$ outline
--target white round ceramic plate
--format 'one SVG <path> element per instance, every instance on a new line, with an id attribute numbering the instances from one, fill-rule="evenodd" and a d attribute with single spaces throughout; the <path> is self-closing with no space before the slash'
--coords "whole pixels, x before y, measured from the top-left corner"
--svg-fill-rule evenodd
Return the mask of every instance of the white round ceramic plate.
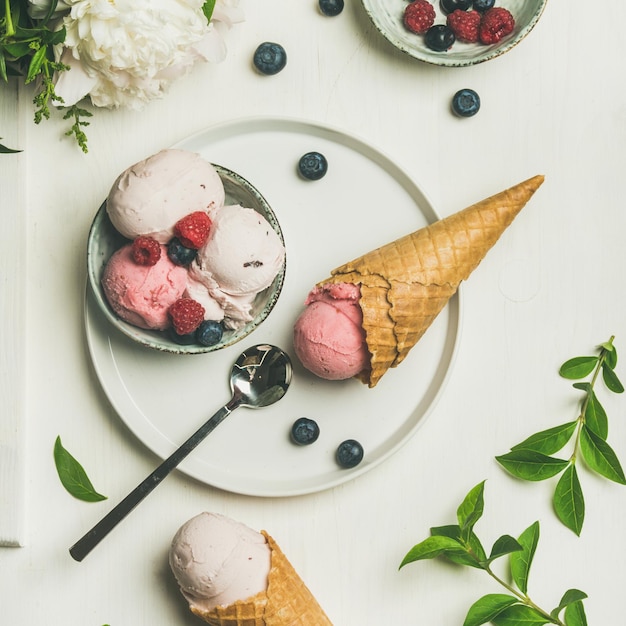
<path id="1" fill-rule="evenodd" d="M 236 121 L 208 129 L 176 145 L 240 173 L 263 193 L 281 223 L 288 259 L 281 297 L 266 321 L 242 342 L 214 353 L 184 356 L 159 352 L 140 346 L 114 328 L 101 314 L 88 287 L 85 312 L 87 340 L 96 373 L 114 409 L 137 438 L 160 457 L 165 458 L 231 397 L 227 376 L 240 351 L 257 343 L 270 343 L 284 348 L 293 359 L 294 379 L 285 397 L 275 405 L 259 410 L 240 408 L 227 418 L 179 467 L 183 472 L 210 485 L 236 493 L 258 496 L 290 496 L 331 488 L 376 467 L 409 440 L 433 408 L 444 387 L 455 356 L 460 326 L 460 296 L 455 296 L 399 368 L 390 370 L 373 390 L 354 379 L 338 382 L 323 381 L 304 370 L 293 353 L 292 329 L 309 289 L 338 265 L 439 218 L 420 188 L 393 161 L 367 143 L 333 128 L 297 120 L 256 118 Z M 306 181 L 296 173 L 299 156 L 314 150 L 324 153 L 329 163 L 328 173 L 320 181 Z M 297 447 L 288 440 L 291 424 L 302 415 L 316 420 L 322 432 L 313 445 Z M 366 453 L 361 465 L 349 470 L 338 467 L 333 456 L 339 443 L 349 438 L 360 440 Z"/>
<path id="2" fill-rule="evenodd" d="M 403 24 L 404 9 L 408 5 L 408 0 L 362 0 L 363 7 L 378 31 L 395 47 L 415 58 L 431 64 L 454 67 L 466 66 L 484 62 L 499 56 L 510 50 L 529 34 L 540 18 L 548 0 L 496 0 L 496 6 L 508 9 L 515 18 L 515 30 L 496 44 L 488 45 L 473 43 L 456 42 L 447 52 L 435 52 L 425 45 L 423 36 L 410 32 Z M 439 0 L 432 0 L 437 16 L 434 24 L 445 24 L 446 18 L 439 5 Z"/>

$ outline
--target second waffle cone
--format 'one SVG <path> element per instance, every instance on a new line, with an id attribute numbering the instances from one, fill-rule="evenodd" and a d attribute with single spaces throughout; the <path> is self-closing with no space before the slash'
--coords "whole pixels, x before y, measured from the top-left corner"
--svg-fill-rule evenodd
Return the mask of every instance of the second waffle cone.
<path id="1" fill-rule="evenodd" d="M 352 283 L 360 285 L 361 293 L 359 304 L 363 313 L 363 326 L 370 355 L 370 366 L 356 377 L 373 388 L 387 370 L 398 365 L 424 333 L 457 290 L 461 281 L 466 280 L 545 179 L 542 175 L 537 175 L 452 215 L 374 250 L 332 271 L 331 277 L 319 283 Z"/>

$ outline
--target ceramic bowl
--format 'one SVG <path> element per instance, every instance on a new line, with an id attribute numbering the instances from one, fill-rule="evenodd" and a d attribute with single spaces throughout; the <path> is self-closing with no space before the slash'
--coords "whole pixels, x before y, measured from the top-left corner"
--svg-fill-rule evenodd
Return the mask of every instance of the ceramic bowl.
<path id="1" fill-rule="evenodd" d="M 101 284 L 101 280 L 105 265 L 114 252 L 129 242 L 113 227 L 106 210 L 106 203 L 102 204 L 96 215 L 90 229 L 87 247 L 88 280 L 96 302 L 101 312 L 116 329 L 139 344 L 159 351 L 180 354 L 196 354 L 216 351 L 231 345 L 246 337 L 263 323 L 277 302 L 283 285 L 286 261 L 270 287 L 258 294 L 254 303 L 254 319 L 238 330 L 225 330 L 221 341 L 213 346 L 191 345 L 181 345 L 169 337 L 167 332 L 145 330 L 131 325 L 118 317 L 107 302 Z M 238 174 L 218 165 L 213 164 L 224 185 L 226 205 L 238 204 L 255 210 L 265 217 L 284 243 L 283 234 L 276 216 L 268 203 L 254 186 Z"/>
<path id="2" fill-rule="evenodd" d="M 413 57 L 427 63 L 443 66 L 460 67 L 478 64 L 495 58 L 509 51 L 528 35 L 540 18 L 548 0 L 496 0 L 495 6 L 509 9 L 515 20 L 515 30 L 496 44 L 488 45 L 477 43 L 465 43 L 457 41 L 448 51 L 438 52 L 429 49 L 424 42 L 424 36 L 410 32 L 403 24 L 404 9 L 408 4 L 407 0 L 361 0 L 365 10 L 380 33 L 395 47 Z M 439 4 L 439 0 L 430 0 L 436 11 L 435 24 L 445 24 L 446 17 Z"/>

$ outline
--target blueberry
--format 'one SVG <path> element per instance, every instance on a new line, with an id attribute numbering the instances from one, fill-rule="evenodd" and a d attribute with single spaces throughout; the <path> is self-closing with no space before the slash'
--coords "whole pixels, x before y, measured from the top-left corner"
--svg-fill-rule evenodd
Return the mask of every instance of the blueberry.
<path id="1" fill-rule="evenodd" d="M 326 158 L 320 152 L 310 152 L 303 155 L 300 159 L 298 165 L 298 170 L 303 177 L 310 180 L 319 180 L 327 174 L 328 164 Z"/>
<path id="2" fill-rule="evenodd" d="M 308 445 L 313 443 L 318 439 L 320 432 L 319 426 L 313 419 L 302 417 L 296 420 L 292 426 L 291 431 L 291 440 L 298 445 Z"/>
<path id="3" fill-rule="evenodd" d="M 468 10 L 472 5 L 472 0 L 440 0 L 440 6 L 442 10 L 446 13 L 452 13 L 453 11 L 458 9 L 463 10 Z"/>
<path id="4" fill-rule="evenodd" d="M 336 453 L 336 460 L 339 465 L 344 468 L 352 468 L 359 464 L 362 460 L 364 455 L 364 451 L 362 446 L 357 440 L 349 439 L 342 442 L 338 447 Z"/>
<path id="5" fill-rule="evenodd" d="M 495 0 L 473 0 L 473 6 L 474 10 L 481 12 L 485 12 L 491 8 L 495 5 Z"/>
<path id="6" fill-rule="evenodd" d="M 183 335 L 178 334 L 172 327 L 169 332 L 170 336 L 174 342 L 180 345 L 191 345 L 196 343 L 196 334 L 197 333 L 193 332 Z"/>
<path id="7" fill-rule="evenodd" d="M 435 51 L 442 52 L 448 50 L 454 43 L 456 39 L 452 30 L 447 25 L 439 24 L 429 28 L 425 34 L 424 41 L 427 47 Z"/>
<path id="8" fill-rule="evenodd" d="M 319 0 L 319 6 L 320 10 L 324 15 L 329 16 L 334 16 L 338 15 L 343 11 L 344 5 L 344 0 Z"/>
<path id="9" fill-rule="evenodd" d="M 199 344 L 209 347 L 215 345 L 220 342 L 223 336 L 223 327 L 220 322 L 212 320 L 205 320 L 200 325 L 196 331 L 196 339 Z"/>
<path id="10" fill-rule="evenodd" d="M 183 245 L 178 238 L 173 238 L 168 245 L 167 251 L 169 259 L 176 265 L 183 266 L 188 266 L 195 258 L 197 254 L 197 250 L 189 248 Z"/>
<path id="11" fill-rule="evenodd" d="M 255 66 L 262 74 L 273 75 L 281 71 L 285 67 L 287 60 L 286 50 L 280 44 L 272 42 L 264 42 L 257 47 L 253 57 L 253 62 Z"/>
<path id="12" fill-rule="evenodd" d="M 455 114 L 461 117 L 470 117 L 476 114 L 480 108 L 480 97 L 474 90 L 465 88 L 458 91 L 454 94 L 452 101 L 452 109 Z"/>

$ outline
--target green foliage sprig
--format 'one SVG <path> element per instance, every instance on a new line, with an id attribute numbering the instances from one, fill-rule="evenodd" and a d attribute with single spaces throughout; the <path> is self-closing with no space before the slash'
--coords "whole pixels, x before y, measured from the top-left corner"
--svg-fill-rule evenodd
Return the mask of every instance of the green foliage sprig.
<path id="1" fill-rule="evenodd" d="M 28 0 L 0 0 L 0 77 L 4 83 L 8 83 L 10 77 L 22 77 L 25 84 L 35 83 L 36 87 L 33 102 L 35 106 L 34 120 L 37 125 L 44 119 L 50 119 L 50 108 L 52 104 L 63 105 L 63 99 L 55 93 L 54 78 L 55 73 L 69 70 L 67 66 L 55 60 L 54 47 L 64 42 L 66 34 L 64 27 L 57 28 L 51 20 L 59 0 L 52 0 L 47 14 L 41 18 L 33 18 L 28 14 Z M 81 149 L 87 153 L 86 136 L 77 134 L 72 128 L 67 134 L 74 134 Z M 75 118 L 78 129 L 83 125 L 75 115 L 84 116 L 84 108 L 70 114 Z M 14 151 L 5 148 L 0 151 L 6 153 Z"/>
<path id="2" fill-rule="evenodd" d="M 626 477 L 615 452 L 607 442 L 608 432 L 608 420 L 606 412 L 596 395 L 596 385 L 601 378 L 607 390 L 614 393 L 623 393 L 624 388 L 616 374 L 617 352 L 612 338 L 600 345 L 598 355 L 576 357 L 565 362 L 558 371 L 563 378 L 577 381 L 572 386 L 583 393 L 580 412 L 576 420 L 536 433 L 513 447 L 509 453 L 495 458 L 512 476 L 529 481 L 541 481 L 561 474 L 556 486 L 553 498 L 553 505 L 556 515 L 562 523 L 579 536 L 582 530 L 585 512 L 585 503 L 576 463 L 580 455 L 590 470 L 619 484 L 626 484 Z M 553 456 L 573 440 L 571 455 L 564 459 Z M 587 382 L 582 380 L 591 377 Z"/>
<path id="3" fill-rule="evenodd" d="M 528 594 L 529 573 L 538 543 L 540 531 L 539 522 L 534 522 L 516 539 L 506 533 L 495 541 L 488 556 L 474 529 L 475 525 L 484 514 L 484 481 L 474 487 L 466 496 L 457 510 L 457 524 L 430 528 L 430 537 L 412 547 L 400 564 L 400 568 L 416 561 L 440 557 L 460 566 L 467 566 L 482 570 L 505 589 L 507 593 L 488 594 L 482 597 L 471 606 L 462 626 L 479 626 L 490 623 L 500 626 L 538 626 L 546 624 L 554 624 L 560 626 L 587 626 L 583 600 L 588 596 L 580 590 L 570 589 L 564 593 L 558 605 L 549 612 L 536 605 Z M 508 574 L 512 581 L 510 585 L 502 576 L 496 574 L 492 566 L 495 561 L 508 555 Z"/>

